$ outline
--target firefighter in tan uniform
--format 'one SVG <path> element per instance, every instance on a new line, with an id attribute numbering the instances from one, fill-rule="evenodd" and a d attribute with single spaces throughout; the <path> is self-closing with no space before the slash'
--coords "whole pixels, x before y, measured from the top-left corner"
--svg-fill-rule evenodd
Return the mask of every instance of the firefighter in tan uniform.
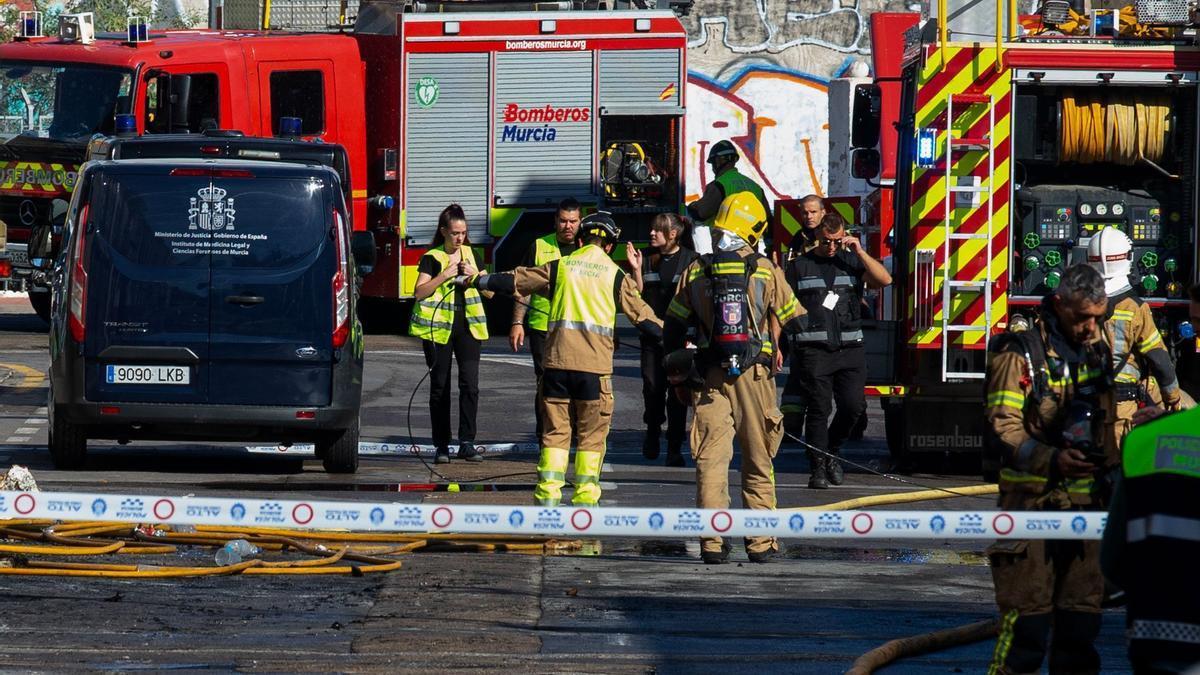
<path id="1" fill-rule="evenodd" d="M 998 335 L 989 346 L 985 410 L 990 450 L 1000 453 L 1001 464 L 999 505 L 1001 510 L 1063 512 L 1105 509 L 1107 496 L 1096 478 L 1106 468 L 1120 463 L 1103 419 L 1111 404 L 1111 353 L 1102 328 L 1107 309 L 1103 278 L 1095 269 L 1081 263 L 1066 270 L 1058 290 L 1043 300 L 1039 319 L 1027 330 Z M 1050 672 L 1094 673 L 1099 671 L 1099 657 L 1093 644 L 1100 629 L 1103 583 L 1098 564 L 1098 541 L 1004 540 L 989 548 L 996 598 L 1003 619 L 990 673 L 1037 673 L 1048 649 Z M 1070 516 L 1058 516 L 1067 524 Z"/>
<path id="2" fill-rule="evenodd" d="M 1174 367 L 1161 335 L 1155 324 L 1148 304 L 1144 303 L 1128 283 L 1132 259 L 1132 243 L 1124 233 L 1109 226 L 1092 236 L 1087 247 L 1088 263 L 1104 276 L 1110 314 L 1105 323 L 1105 332 L 1112 350 L 1114 379 L 1114 413 L 1108 421 L 1111 445 L 1118 448 L 1131 427 L 1133 415 L 1143 404 L 1147 403 L 1155 388 L 1160 393 L 1163 405 L 1170 411 L 1180 408 L 1182 391 L 1179 386 Z M 1151 387 L 1150 376 L 1157 387 Z"/>
<path id="3" fill-rule="evenodd" d="M 681 279 L 664 324 L 664 349 L 672 354 L 666 367 L 670 379 L 677 384 L 688 376 L 695 413 L 689 440 L 697 472 L 697 505 L 701 508 L 729 508 L 728 474 L 735 436 L 742 451 L 742 500 L 745 508 L 770 510 L 776 507 L 773 464 L 783 434 L 782 415 L 777 405 L 772 366 L 776 346 L 771 341 L 770 322 L 772 314 L 789 334 L 801 331 L 799 317 L 803 311 L 779 268 L 753 251 L 768 221 L 766 212 L 752 192 L 740 192 L 725 198 L 714 221 L 714 253 L 691 263 Z M 779 549 L 772 537 L 751 537 L 744 542 L 751 562 L 767 562 Z M 728 562 L 728 549 L 720 538 L 702 539 L 702 558 L 708 565 Z M 682 349 L 689 324 L 696 325 L 699 347 L 692 364 Z"/>
<path id="4" fill-rule="evenodd" d="M 599 211 L 584 218 L 580 226 L 580 248 L 566 256 L 537 267 L 518 267 L 511 273 L 476 276 L 463 280 L 469 286 L 524 296 L 540 294 L 550 298 L 541 387 L 543 431 L 535 499 L 537 505 L 558 506 L 569 462 L 572 433 L 572 411 L 575 417 L 578 446 L 575 458 L 573 505 L 596 506 L 601 496 L 600 476 L 613 407 L 611 379 L 617 311 L 622 311 L 643 334 L 660 339 L 662 323 L 642 299 L 634 283 L 609 256 L 620 232 L 609 214 Z"/>

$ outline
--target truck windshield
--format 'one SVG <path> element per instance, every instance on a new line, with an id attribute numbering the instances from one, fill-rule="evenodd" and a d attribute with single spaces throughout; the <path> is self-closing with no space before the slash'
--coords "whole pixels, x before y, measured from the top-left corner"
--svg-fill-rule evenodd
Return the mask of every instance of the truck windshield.
<path id="1" fill-rule="evenodd" d="M 15 61 L 0 61 L 0 141 L 6 145 L 17 145 L 20 139 L 41 139 L 85 143 L 96 133 L 111 134 L 114 129 L 114 114 L 129 112 L 131 95 L 132 73 L 126 70 L 78 64 L 43 64 Z"/>

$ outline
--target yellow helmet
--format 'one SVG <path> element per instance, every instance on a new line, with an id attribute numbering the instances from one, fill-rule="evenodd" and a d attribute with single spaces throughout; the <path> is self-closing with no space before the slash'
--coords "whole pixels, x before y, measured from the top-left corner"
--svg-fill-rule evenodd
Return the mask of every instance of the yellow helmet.
<path id="1" fill-rule="evenodd" d="M 743 191 L 728 196 L 723 200 L 713 222 L 714 227 L 736 235 L 751 246 L 756 245 L 764 233 L 767 222 L 767 213 L 760 200 L 750 191 Z"/>

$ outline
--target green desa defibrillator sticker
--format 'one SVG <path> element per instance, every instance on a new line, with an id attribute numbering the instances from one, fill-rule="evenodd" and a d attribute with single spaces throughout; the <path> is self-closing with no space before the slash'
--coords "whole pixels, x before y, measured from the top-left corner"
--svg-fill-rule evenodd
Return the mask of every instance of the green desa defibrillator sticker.
<path id="1" fill-rule="evenodd" d="M 432 77 L 426 76 L 420 78 L 416 84 L 415 97 L 417 102 L 421 107 L 426 108 L 432 107 L 438 100 L 440 93 L 440 89 L 438 81 Z"/>

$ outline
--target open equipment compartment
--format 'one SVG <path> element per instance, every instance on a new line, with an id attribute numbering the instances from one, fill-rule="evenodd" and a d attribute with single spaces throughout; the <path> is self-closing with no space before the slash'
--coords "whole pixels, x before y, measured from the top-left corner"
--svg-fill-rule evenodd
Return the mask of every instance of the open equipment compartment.
<path id="1" fill-rule="evenodd" d="M 1086 260 L 1086 247 L 1092 235 L 1106 226 L 1117 227 L 1131 237 L 1134 247 L 1130 284 L 1142 297 L 1156 304 L 1166 301 L 1184 302 L 1195 261 L 1194 243 L 1197 106 L 1196 73 L 1180 73 L 1056 71 L 1017 71 L 1014 79 L 1013 146 L 1014 211 L 1011 280 L 1014 304 L 1028 304 L 1057 287 L 1066 266 Z"/>

